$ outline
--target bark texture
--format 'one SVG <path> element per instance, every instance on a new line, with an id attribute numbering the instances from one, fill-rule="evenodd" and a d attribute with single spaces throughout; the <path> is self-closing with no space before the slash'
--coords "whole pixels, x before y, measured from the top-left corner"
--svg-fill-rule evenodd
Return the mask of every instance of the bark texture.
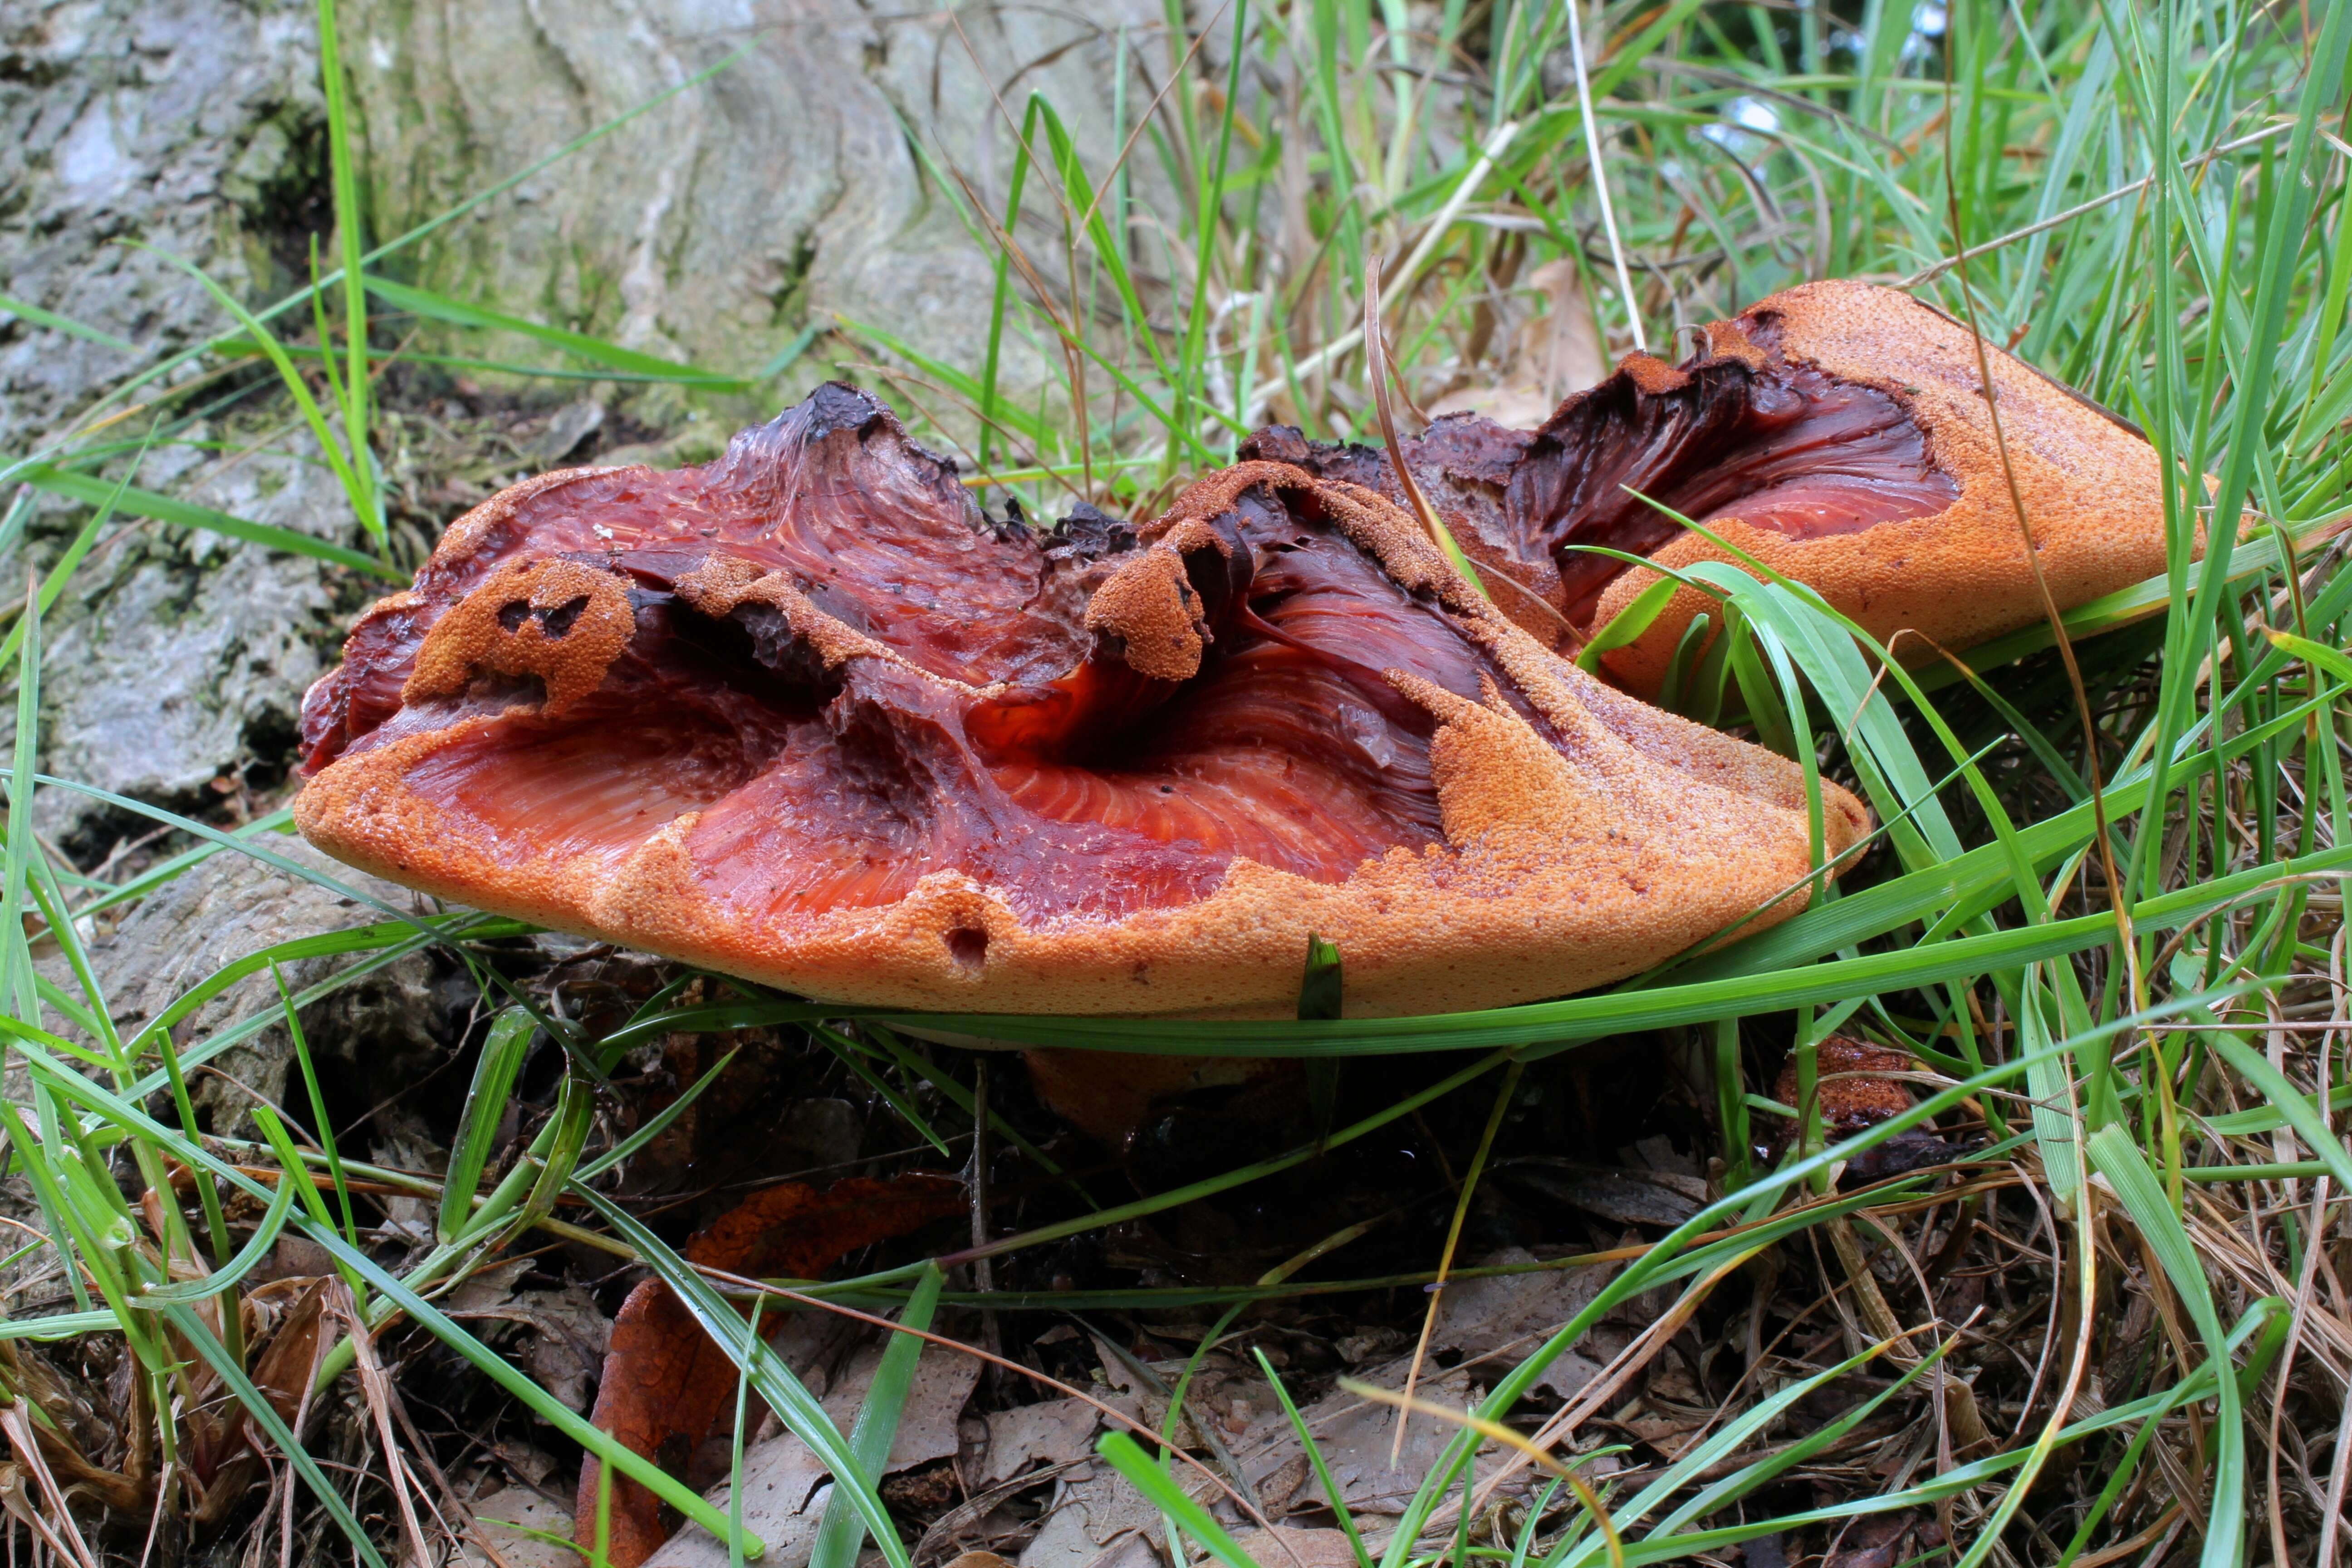
<path id="1" fill-rule="evenodd" d="M 811 323 L 830 327 L 836 315 L 877 326 L 948 362 L 976 366 L 984 353 L 993 248 L 965 226 L 953 171 L 999 204 L 1013 150 L 1012 127 L 1034 91 L 1047 94 L 1096 167 L 1119 142 L 1110 110 L 1119 27 L 1129 28 L 1130 56 L 1164 57 L 1160 8 L 1143 0 L 1069 8 L 982 5 L 947 12 L 821 0 L 358 0 L 347 9 L 347 53 L 363 113 L 375 230 L 395 234 L 740 50 L 745 55 L 714 79 L 652 110 L 438 235 L 418 258 L 423 283 L 730 373 L 754 369 Z M 776 390 L 784 401 L 805 390 L 805 374 Z"/>

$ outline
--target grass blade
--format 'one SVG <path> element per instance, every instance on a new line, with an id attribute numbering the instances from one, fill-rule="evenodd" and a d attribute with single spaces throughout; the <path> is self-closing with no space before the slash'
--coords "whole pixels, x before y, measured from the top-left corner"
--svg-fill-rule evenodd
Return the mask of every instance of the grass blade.
<path id="1" fill-rule="evenodd" d="M 99 506 L 111 500 L 117 510 L 184 528 L 206 530 L 288 553 L 306 555 L 393 583 L 406 584 L 409 574 L 375 558 L 297 531 L 247 521 L 199 504 L 125 485 L 112 486 L 96 477 L 42 464 L 27 469 L 18 477 L 36 488 Z"/>
<path id="2" fill-rule="evenodd" d="M 503 1010 L 491 1025 L 480 1052 L 454 1138 L 437 1221 L 438 1238 L 446 1246 L 469 1226 L 474 1200 L 517 1078 L 537 1034 L 537 1021 L 528 1010 L 518 1006 Z"/>
<path id="3" fill-rule="evenodd" d="M 136 346 L 130 342 L 100 329 L 46 310 L 7 293 L 0 292 L 0 310 L 33 325 L 65 333 L 123 353 L 136 353 Z"/>
<path id="4" fill-rule="evenodd" d="M 918 1333 L 903 1332 L 891 1336 L 849 1436 L 850 1448 L 867 1484 L 879 1485 L 926 1342 Z M 836 1486 L 822 1518 L 808 1568 L 853 1568 L 866 1529 L 866 1522 L 841 1486 Z M 934 1264 L 919 1277 L 900 1320 L 905 1328 L 925 1331 L 930 1328 L 945 1277 Z"/>
<path id="5" fill-rule="evenodd" d="M 651 380 L 740 392 L 751 390 L 751 382 L 689 365 L 681 365 L 584 334 L 533 322 L 482 306 L 459 301 L 430 290 L 370 276 L 365 281 L 366 290 L 393 308 L 446 323 L 473 329 L 510 332 L 555 348 L 604 368 L 633 373 Z"/>

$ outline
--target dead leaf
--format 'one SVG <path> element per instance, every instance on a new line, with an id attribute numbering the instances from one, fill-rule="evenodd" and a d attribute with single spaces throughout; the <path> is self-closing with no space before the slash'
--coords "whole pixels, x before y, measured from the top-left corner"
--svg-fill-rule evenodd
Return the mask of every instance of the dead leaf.
<path id="1" fill-rule="evenodd" d="M 994 1486 L 1037 1466 L 1067 1463 L 1091 1455 L 1098 1416 L 1092 1405 L 1075 1398 L 1064 1398 L 990 1413 L 986 1418 L 987 1434 L 982 1458 L 966 1471 L 976 1489 Z"/>
<path id="2" fill-rule="evenodd" d="M 1570 1269 L 1544 1269 L 1517 1274 L 1475 1277 L 1449 1283 L 1432 1343 L 1434 1349 L 1457 1351 L 1465 1357 L 1496 1356 L 1507 1365 L 1521 1359 L 1592 1300 L 1614 1270 L 1590 1266 Z M 1538 1384 L 1563 1398 L 1570 1397 L 1601 1371 L 1599 1363 L 1572 1350 L 1554 1360 Z M 1523 1248 L 1508 1248 L 1472 1266 L 1527 1265 L 1538 1261 Z"/>
<path id="3" fill-rule="evenodd" d="M 1433 1344 L 1463 1352 L 1465 1362 L 1421 1383 L 1422 1397 L 1462 1409 L 1557 1327 L 1588 1304 L 1611 1275 L 1606 1268 L 1586 1267 L 1460 1280 L 1449 1287 Z M 1345 1504 L 1357 1518 L 1399 1515 L 1459 1428 L 1426 1416 L 1410 1422 L 1396 1468 L 1388 1464 L 1396 1410 L 1339 1390 L 1300 1411 L 1328 1462 Z M 1148 1541 L 1159 1532 L 1160 1512 L 1107 1466 L 1094 1465 L 1064 1476 L 1037 1534 L 1022 1554 L 1021 1568 L 1091 1568 L 1126 1536 L 1140 1531 Z M 1274 1400 L 1250 1398 L 1251 1419 L 1230 1445 L 1246 1487 L 1269 1503 L 1285 1494 L 1293 1507 L 1324 1503 L 1319 1485 L 1297 1484 L 1306 1457 L 1290 1422 Z M 1545 1382 L 1570 1394 L 1599 1372 L 1598 1364 L 1573 1352 L 1555 1361 Z M 1401 1389 L 1410 1357 L 1401 1355 L 1359 1373 L 1367 1383 Z M 1479 1263 L 1533 1263 L 1532 1255 L 1512 1248 Z M 1129 1381 L 1113 1358 L 1105 1360 L 1106 1379 L 1116 1387 Z M 1268 1568 L 1286 1568 L 1286 1561 L 1269 1541 Z M 1142 1406 L 1142 1395 L 1125 1393 L 1108 1402 Z M 1208 1483 L 1194 1482 L 1186 1488 L 1207 1500 Z"/>
<path id="4" fill-rule="evenodd" d="M 69 1492 L 118 1513 L 142 1516 L 152 1504 L 152 1449 L 138 1434 L 144 1431 L 148 1409 L 142 1382 L 125 1379 L 125 1395 L 130 1407 L 127 1416 L 110 1411 L 104 1417 L 69 1380 L 60 1377 L 46 1357 L 26 1346 L 0 1343 L 0 1373 L 20 1400 L 28 1403 L 45 1416 L 29 1424 L 38 1445 L 40 1459 Z M 85 1456 L 83 1444 L 104 1439 L 111 1434 L 125 1437 L 127 1449 L 121 1472 L 97 1465 Z"/>
<path id="5" fill-rule="evenodd" d="M 583 1568 L 579 1552 L 561 1542 L 572 1533 L 572 1513 L 524 1486 L 509 1486 L 471 1507 L 480 1540 L 466 1541 L 452 1568 Z"/>
<path id="6" fill-rule="evenodd" d="M 54 1532 L 40 1509 L 26 1490 L 25 1467 L 10 1461 L 0 1465 L 0 1505 L 4 1505 L 8 1517 L 25 1524 L 62 1562 L 73 1562 L 73 1556 L 65 1542 Z"/>
<path id="7" fill-rule="evenodd" d="M 769 1552 L 763 1561 L 785 1568 L 805 1559 L 832 1492 L 824 1466 L 799 1437 L 784 1433 L 751 1445 L 745 1453 L 742 1479 L 745 1528 L 765 1541 Z M 896 1474 L 957 1455 L 960 1415 L 978 1379 L 982 1363 L 948 1346 L 927 1344 L 919 1359 L 883 1474 Z M 850 1428 L 879 1364 L 883 1347 L 877 1343 L 866 1345 L 820 1401 L 845 1433 Z M 723 1542 L 690 1525 L 671 1537 L 647 1562 L 646 1568 L 724 1568 L 730 1560 Z M 723 1483 L 708 1495 L 722 1511 L 729 1506 L 729 1490 Z"/>
<path id="8" fill-rule="evenodd" d="M 1312 1474 L 1311 1464 L 1303 1453 L 1293 1457 L 1257 1483 L 1256 1489 L 1260 1509 L 1272 1517 L 1280 1517 L 1307 1485 Z"/>
<path id="9" fill-rule="evenodd" d="M 558 410 L 531 448 L 533 454 L 541 463 L 553 466 L 568 456 L 605 423 L 606 411 L 601 403 L 583 398 Z"/>
<path id="10" fill-rule="evenodd" d="M 1462 387 L 1432 401 L 1428 409 L 1433 420 L 1461 414 L 1482 416 L 1498 425 L 1516 429 L 1532 429 L 1543 424 L 1555 406 L 1531 381 L 1508 379 L 1491 384 Z"/>
<path id="11" fill-rule="evenodd" d="M 1305 1529 L 1278 1526 L 1272 1530 L 1252 1529 L 1236 1532 L 1234 1542 L 1252 1561 L 1268 1568 L 1287 1568 L 1295 1557 L 1297 1568 L 1356 1568 L 1355 1552 L 1345 1532 L 1338 1529 Z"/>
<path id="12" fill-rule="evenodd" d="M 1546 297 L 1547 311 L 1522 325 L 1510 363 L 1494 384 L 1461 388 L 1432 403 L 1428 410 L 1433 418 L 1454 413 L 1479 414 L 1505 426 L 1526 429 L 1542 425 L 1565 397 L 1599 384 L 1608 373 L 1605 352 L 1573 262 L 1563 258 L 1545 264 L 1529 275 L 1527 286 Z"/>
<path id="13" fill-rule="evenodd" d="M 856 1177 L 821 1192 L 804 1184 L 784 1184 L 758 1192 L 689 1241 L 682 1251 L 689 1263 L 754 1277 L 815 1278 L 852 1252 L 961 1210 L 964 1190 L 954 1178 L 918 1172 L 883 1182 Z M 678 1474 L 727 1408 L 738 1380 L 737 1368 L 665 1283 L 650 1279 L 634 1289 L 613 1324 L 593 1421 L 633 1449 Z M 614 1478 L 604 1552 L 613 1568 L 639 1568 L 666 1539 L 659 1500 L 648 1489 L 625 1478 Z M 575 1506 L 575 1540 L 593 1548 L 601 1465 L 592 1457 L 583 1461 Z M 948 1453 L 954 1451 L 951 1416 Z"/>
<path id="14" fill-rule="evenodd" d="M 1845 1530 L 1822 1568 L 1893 1568 L 1895 1563 L 1906 1560 L 1906 1541 L 1921 1519 L 1909 1511 L 1869 1516 L 1856 1521 Z"/>
<path id="15" fill-rule="evenodd" d="M 1411 1346 L 1413 1338 L 1389 1325 L 1376 1324 L 1365 1327 L 1357 1332 L 1342 1336 L 1334 1341 L 1334 1347 L 1344 1362 L 1351 1367 L 1391 1357 Z"/>
<path id="16" fill-rule="evenodd" d="M 1568 1205 L 1618 1225 L 1639 1224 L 1671 1227 L 1685 1221 L 1706 1201 L 1705 1182 L 1664 1172 L 1583 1165 L 1563 1160 L 1530 1157 L 1496 1163 L 1496 1172 Z"/>
<path id="17" fill-rule="evenodd" d="M 554 1290 L 520 1290 L 516 1285 L 533 1265 L 528 1260 L 519 1260 L 477 1273 L 441 1301 L 446 1315 L 459 1320 L 510 1321 L 530 1329 L 515 1356 L 537 1383 L 573 1411 L 585 1411 L 609 1345 L 613 1325 L 586 1291 L 572 1284 Z"/>
<path id="18" fill-rule="evenodd" d="M 1160 1512 L 1107 1465 L 1097 1464 L 1074 1470 L 1058 1481 L 1036 1534 L 1021 1553 L 1020 1568 L 1087 1568 L 1145 1532 L 1156 1532 L 1160 1527 Z"/>
<path id="19" fill-rule="evenodd" d="M 242 1303 L 242 1320 L 247 1345 L 259 1347 L 248 1368 L 249 1378 L 282 1420 L 291 1423 L 318 1362 L 323 1331 L 326 1279 L 274 1280 L 245 1294 Z M 192 1414 L 184 1420 L 183 1458 L 199 1485 L 200 1500 L 194 1515 L 199 1528 L 208 1528 L 225 1518 L 263 1473 L 259 1450 L 253 1444 L 247 1414 L 191 1348 L 174 1333 L 169 1336 L 191 1366 Z M 217 1335 L 217 1319 L 205 1324 Z"/>
<path id="20" fill-rule="evenodd" d="M 1572 394 L 1597 384 L 1609 374 L 1608 359 L 1575 262 L 1562 258 L 1541 266 L 1528 276 L 1528 285 L 1547 296 L 1548 313 L 1524 328 L 1520 350 L 1544 397 L 1553 405 Z"/>
<path id="21" fill-rule="evenodd" d="M 4 1429 L 20 1468 L 32 1476 L 47 1502 L 49 1514 L 73 1550 L 70 1559 L 89 1568 L 96 1568 L 96 1562 L 53 1474 L 40 1458 L 40 1444 L 34 1438 L 27 1404 L 18 1401 L 0 1408 L 0 1429 Z M 43 1534 L 60 1557 L 67 1557 L 56 1536 L 45 1531 Z"/>
<path id="22" fill-rule="evenodd" d="M 1675 1415 L 1654 1409 L 1644 1405 L 1639 1411 L 1612 1418 L 1612 1423 L 1639 1440 L 1656 1448 L 1670 1458 L 1677 1456 L 1680 1446 L 1674 1440 L 1697 1429 L 1702 1423 L 1702 1419 Z"/>
<path id="23" fill-rule="evenodd" d="M 1155 1544 L 1154 1532 L 1137 1529 L 1123 1535 L 1092 1560 L 1086 1568 L 1164 1568 L 1163 1561 Z"/>
<path id="24" fill-rule="evenodd" d="M 973 1538 L 992 1542 L 1028 1542 L 1034 1533 L 1029 1521 L 1003 1510 L 1003 1505 L 1020 1494 L 1058 1479 L 1064 1474 L 1085 1466 L 1085 1461 L 1073 1461 L 1028 1472 L 992 1488 L 977 1491 L 931 1521 L 909 1554 L 916 1564 L 940 1563 L 944 1552 Z"/>

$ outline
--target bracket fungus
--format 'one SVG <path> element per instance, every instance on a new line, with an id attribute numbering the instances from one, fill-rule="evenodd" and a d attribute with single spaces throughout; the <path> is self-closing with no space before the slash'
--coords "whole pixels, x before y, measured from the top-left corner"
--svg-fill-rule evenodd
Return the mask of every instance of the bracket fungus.
<path id="1" fill-rule="evenodd" d="M 1817 847 L 1799 767 L 1776 754 L 1652 709 L 1579 672 L 1507 619 L 1459 576 L 1407 513 L 1373 491 L 1278 462 L 1251 461 L 1198 480 L 1160 520 L 1136 530 L 1085 508 L 1051 533 L 988 522 L 946 461 L 912 444 L 887 408 L 832 384 L 701 468 L 570 469 L 512 487 L 455 523 L 409 589 L 373 606 L 305 705 L 301 831 L 350 863 L 451 900 L 649 950 L 828 1002 L 968 1012 L 1286 1016 L 1295 1009 L 1307 934 L 1319 931 L 1346 953 L 1349 1016 L 1431 1012 L 1559 995 L 1629 974 L 1743 921 L 1753 931 L 1801 909 L 1817 850 L 1836 858 L 1866 831 L 1863 806 L 1832 784 Z"/>
<path id="2" fill-rule="evenodd" d="M 1475 415 L 1444 416 L 1405 448 L 1405 459 L 1471 559 L 1528 591 L 1496 584 L 1498 605 L 1547 643 L 1567 625 L 1587 633 L 1628 606 L 1659 574 L 1586 546 L 1637 554 L 1675 568 L 1733 557 L 1660 509 L 1696 521 L 1770 569 L 1811 586 L 1884 644 L 1907 631 L 1957 650 L 2044 618 L 2017 511 L 2021 503 L 2052 598 L 2062 611 L 2162 572 L 2166 555 L 2158 458 L 2138 429 L 1991 344 L 1983 346 L 1994 393 L 1989 405 L 1976 342 L 1966 326 L 1902 292 L 1862 283 L 1827 280 L 1773 294 L 1731 320 L 1696 328 L 1702 347 L 1678 365 L 1635 353 L 1601 384 L 1570 396 L 1536 430 L 1512 429 Z M 1655 692 L 1692 619 L 1714 605 L 1698 588 L 1680 587 L 1640 637 L 1602 656 L 1603 669 L 1630 690 Z M 1323 446 L 1279 426 L 1251 437 L 1244 455 L 1282 460 L 1398 496 L 1387 457 L 1375 447 Z M 1895 650 L 1908 659 L 1929 650 L 1916 643 Z"/>

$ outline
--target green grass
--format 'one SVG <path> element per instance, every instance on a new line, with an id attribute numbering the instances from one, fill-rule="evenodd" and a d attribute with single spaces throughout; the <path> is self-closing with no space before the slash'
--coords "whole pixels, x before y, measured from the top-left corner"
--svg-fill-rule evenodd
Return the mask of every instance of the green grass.
<path id="1" fill-rule="evenodd" d="M 1362 1023 L 1306 995 L 1297 1020 L 1241 1025 L 927 1017 L 922 1024 L 1076 1047 L 1307 1058 L 1326 1118 L 1317 1142 L 1186 1184 L 822 1288 L 865 1307 L 970 1306 L 939 1268 L 1017 1257 L 1299 1168 L 1460 1092 L 1615 1034 L 1670 1028 L 1706 1042 L 1724 1165 L 1715 1201 L 1623 1265 L 1592 1305 L 1492 1384 L 1475 1414 L 1496 1423 L 1613 1307 L 1664 1284 L 1706 1294 L 1767 1258 L 1868 1298 L 1832 1238 L 1861 1237 L 1882 1261 L 1926 1245 L 1936 1175 L 1835 1193 L 1840 1162 L 1931 1121 L 1984 1140 L 1965 1173 L 2015 1182 L 2041 1209 L 2036 1394 L 1977 1451 L 1884 1488 L 1845 1479 L 1801 1509 L 1786 1482 L 1876 1453 L 1862 1435 L 1973 1352 L 1948 1323 L 1749 1393 L 1699 1445 L 1624 1484 L 1596 1479 L 1610 1530 L 1557 1489 L 1505 1529 L 1458 1506 L 1480 1437 L 1466 1427 L 1364 1561 L 1411 1568 L 1472 1549 L 1544 1567 L 1666 1561 L 1769 1534 L 1823 1543 L 1856 1517 L 1916 1509 L 1950 1524 L 1934 1562 L 2104 1563 L 2124 1543 L 2210 1564 L 2315 1560 L 2320 1497 L 2344 1495 L 2343 1401 L 2344 1192 L 2352 1189 L 2340 977 L 2347 839 L 2342 716 L 2352 584 L 2333 531 L 2352 505 L 2352 273 L 2343 92 L 2352 7 L 1956 2 L 1932 35 L 1910 6 L 1623 3 L 1585 12 L 1580 50 L 1559 5 L 1233 0 L 1209 37 L 1134 37 L 1119 151 L 1078 145 L 1044 97 L 1009 103 L 1007 178 L 981 190 L 916 126 L 932 186 L 996 262 L 993 330 L 977 364 L 926 354 L 919 323 L 817 322 L 781 362 L 676 365 L 488 301 L 450 300 L 370 271 L 540 167 L 369 250 L 338 78 L 328 79 L 336 268 L 267 306 L 224 296 L 220 337 L 142 364 L 50 446 L 0 459 L 0 477 L 94 505 L 80 551 L 113 513 L 216 531 L 395 580 L 379 448 L 393 335 L 429 321 L 424 374 L 485 331 L 547 352 L 531 374 L 778 400 L 824 364 L 866 380 L 964 458 L 982 496 L 1049 517 L 1077 499 L 1147 514 L 1269 419 L 1328 438 L 1381 439 L 1362 354 L 1365 280 L 1381 262 L 1381 321 L 1414 400 L 1489 382 L 1543 308 L 1527 276 L 1564 258 L 1613 353 L 1815 276 L 1907 280 L 1922 297 L 2147 428 L 2166 459 L 2171 563 L 2165 576 L 2080 609 L 1944 668 L 1893 672 L 1814 595 L 1717 566 L 1692 570 L 1728 635 L 1677 667 L 1672 705 L 1753 733 L 1866 793 L 1880 825 L 1868 867 L 1794 918 L 1589 995 L 1477 1014 Z M 31 831 L 37 760 L 42 627 L 81 558 L 69 548 L 16 612 L 8 647 L 20 698 L 6 844 L 5 1037 L 29 1096 L 5 1126 L 10 1168 L 30 1178 L 77 1314 L 0 1332 L 111 1335 L 153 1411 L 210 1385 L 244 1403 L 362 1559 L 397 1555 L 394 1528 L 364 1524 L 255 1386 L 238 1310 L 246 1274 L 282 1234 L 322 1247 L 379 1330 L 434 1337 L 555 1430 L 634 1472 L 747 1557 L 739 1524 L 604 1439 L 429 1299 L 535 1231 L 596 1246 L 671 1280 L 745 1369 L 745 1388 L 842 1468 L 819 1559 L 845 1564 L 868 1531 L 894 1563 L 905 1553 L 873 1478 L 913 1367 L 898 1354 L 847 1436 L 695 1271 L 596 1184 L 662 1129 L 592 1148 L 603 1081 L 630 1048 L 676 1032 L 796 1028 L 941 1150 L 979 1110 L 949 1068 L 891 1033 L 914 1019 L 730 991 L 665 992 L 601 1038 L 513 991 L 478 953 L 516 926 L 457 912 L 297 939 L 209 975 L 157 1018 L 117 1025 L 76 929 L 216 852 L 261 853 L 280 820 L 234 835 L 121 801 L 179 830 L 181 849 L 121 887 L 92 886 Z M 237 1042 L 426 945 L 469 963 L 497 1012 L 446 1182 L 365 1167 L 272 1120 L 261 1145 L 196 1135 L 185 1075 Z M 186 437 L 198 397 L 259 358 L 341 487 L 360 548 L 247 523 L 133 483 L 141 453 Z M 1778 1167 L 1752 1163 L 1746 1036 L 1791 1021 L 1804 1086 L 1814 1043 L 1843 1028 L 1906 1049 L 1934 1086 L 1909 1115 L 1832 1148 L 1810 1107 Z M 1315 1275 L 1242 1289 L 1004 1293 L 1005 1310 L 1223 1309 L 1425 1281 Z M 397 1272 L 360 1246 L 349 1208 L 355 1182 L 398 1184 L 438 1207 L 437 1245 Z M 1394 1052 L 1451 1052 L 1448 1075 L 1348 1126 L 1327 1121 L 1338 1063 Z M 1118 1435 L 1104 1452 L 1199 1550 L 1237 1560 L 1207 1492 Z M 239 979 L 298 957 L 350 963 L 267 1012 L 190 1038 L 173 1027 Z M 2168 1326 L 2137 1385 L 2088 1394 L 2097 1346 L 2127 1300 L 2159 1303 Z M 513 1149 L 494 1146 L 531 1040 L 543 1031 L 568 1062 L 555 1109 Z M 1798 1401 L 1883 1358 L 1901 1370 L 1832 1419 L 1789 1426 Z M 173 1165 L 190 1173 L 199 1214 L 165 1203 L 158 1235 L 116 1180 L 168 1191 Z M 2252 526 L 2193 560 L 2193 531 L 2244 506 Z M 107 335 L 0 296 L 26 323 L 117 346 Z M 2202 1522 L 2160 1548 L 2168 1497 Z M 143 444 L 107 432 L 142 397 Z M 166 1419 L 145 1440 L 167 1461 L 183 1437 Z"/>

